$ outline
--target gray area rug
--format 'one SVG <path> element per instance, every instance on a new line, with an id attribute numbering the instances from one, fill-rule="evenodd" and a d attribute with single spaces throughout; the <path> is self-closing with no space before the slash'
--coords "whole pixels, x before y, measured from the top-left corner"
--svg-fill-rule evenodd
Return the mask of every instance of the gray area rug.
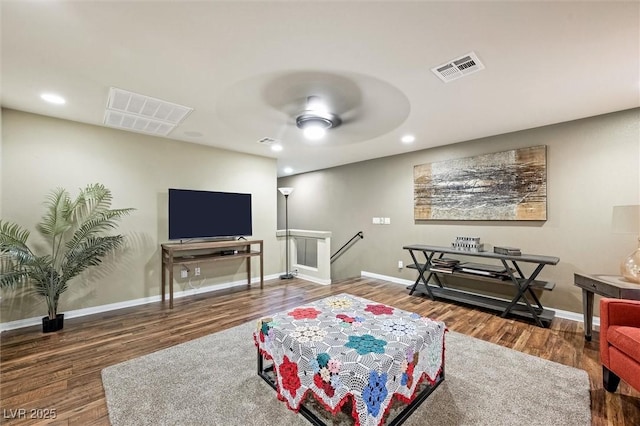
<path id="1" fill-rule="evenodd" d="M 106 368 L 101 371 L 110 420 L 114 426 L 136 425 L 310 425 L 303 417 L 287 409 L 284 403 L 277 400 L 275 391 L 257 376 L 256 351 L 252 337 L 256 322 L 252 322 Z M 447 332 L 446 337 L 445 380 L 411 416 L 405 425 L 553 425 L 591 425 L 589 381 L 585 371 L 548 361 L 454 332 Z"/>

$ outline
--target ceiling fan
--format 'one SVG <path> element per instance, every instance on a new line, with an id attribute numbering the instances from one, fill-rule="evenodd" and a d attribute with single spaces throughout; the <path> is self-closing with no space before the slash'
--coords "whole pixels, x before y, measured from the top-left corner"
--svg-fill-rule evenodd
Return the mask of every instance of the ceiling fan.
<path id="1" fill-rule="evenodd" d="M 284 137 L 304 137 L 302 141 L 317 141 L 325 138 L 329 141 L 336 141 L 340 135 L 332 131 L 329 139 L 329 130 L 350 124 L 362 116 L 362 94 L 360 85 L 351 77 L 334 73 L 317 71 L 298 71 L 286 73 L 276 76 L 266 83 L 262 94 L 265 104 L 280 114 L 283 119 L 279 133 Z M 339 133 L 346 133 L 343 129 Z"/>
<path id="2" fill-rule="evenodd" d="M 218 115 L 227 124 L 254 141 L 269 141 L 265 145 L 285 144 L 290 148 L 303 144 L 333 146 L 352 144 L 370 140 L 393 130 L 407 118 L 410 110 L 408 99 L 401 91 L 387 83 L 374 77 L 348 72 L 310 71 L 285 71 L 259 75 L 237 82 L 218 97 Z"/>

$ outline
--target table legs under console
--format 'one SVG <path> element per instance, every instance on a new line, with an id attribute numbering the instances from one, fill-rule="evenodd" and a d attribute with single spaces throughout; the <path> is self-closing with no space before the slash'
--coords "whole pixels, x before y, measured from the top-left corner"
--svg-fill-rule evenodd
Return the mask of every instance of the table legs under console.
<path id="1" fill-rule="evenodd" d="M 168 274 L 168 286 L 169 308 L 173 310 L 174 288 L 173 284 L 174 266 L 181 265 L 183 266 L 211 262 L 246 259 L 247 288 L 251 287 L 251 257 L 259 257 L 260 263 L 260 286 L 262 290 L 264 282 L 263 240 L 230 240 L 228 241 L 207 241 L 184 243 L 167 243 L 161 245 L 161 285 L 162 303 L 166 297 L 166 288 Z M 251 248 L 257 245 L 257 250 Z"/>

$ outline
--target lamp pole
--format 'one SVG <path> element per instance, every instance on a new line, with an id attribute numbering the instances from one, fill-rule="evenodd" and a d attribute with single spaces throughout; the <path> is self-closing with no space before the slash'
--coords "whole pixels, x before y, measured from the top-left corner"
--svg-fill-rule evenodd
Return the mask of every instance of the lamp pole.
<path id="1" fill-rule="evenodd" d="M 294 189 L 290 187 L 283 187 L 277 189 L 285 196 L 285 224 L 286 232 L 285 236 L 286 240 L 286 270 L 285 274 L 281 275 L 279 279 L 292 279 L 295 277 L 290 273 L 289 256 L 289 237 L 288 214 L 288 198 Z"/>

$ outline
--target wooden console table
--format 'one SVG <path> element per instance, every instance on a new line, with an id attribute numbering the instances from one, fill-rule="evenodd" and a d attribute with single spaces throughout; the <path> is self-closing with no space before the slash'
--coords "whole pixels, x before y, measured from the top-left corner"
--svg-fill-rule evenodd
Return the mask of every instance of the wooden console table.
<path id="1" fill-rule="evenodd" d="M 591 341 L 592 337 L 593 308 L 594 302 L 594 294 L 611 298 L 640 300 L 640 285 L 625 281 L 622 276 L 604 275 L 590 275 L 574 273 L 574 284 L 582 289 L 585 340 Z"/>
<path id="2" fill-rule="evenodd" d="M 166 272 L 168 269 L 169 293 L 169 308 L 173 309 L 173 270 L 175 265 L 184 265 L 242 258 L 247 258 L 247 284 L 251 285 L 251 258 L 258 255 L 260 259 L 260 288 L 263 288 L 264 277 L 263 266 L 263 240 L 234 240 L 232 241 L 194 242 L 190 243 L 171 243 L 161 244 L 162 276 L 162 301 L 165 302 Z M 252 245 L 259 245 L 259 250 L 252 250 Z M 225 252 L 231 252 L 229 255 Z"/>
<path id="3" fill-rule="evenodd" d="M 545 265 L 555 265 L 560 262 L 558 257 L 525 254 L 519 255 L 504 255 L 491 252 L 471 252 L 456 250 L 449 247 L 422 245 L 418 244 L 403 246 L 409 252 L 415 264 L 406 266 L 417 270 L 419 275 L 411 289 L 410 294 L 414 293 L 419 283 L 423 283 L 427 293 L 432 300 L 439 298 L 472 305 L 501 312 L 501 317 L 512 315 L 534 320 L 539 327 L 549 327 L 556 311 L 545 309 L 533 291 L 534 289 L 551 290 L 555 287 L 555 283 L 551 282 L 536 280 L 536 278 Z M 499 279 L 454 270 L 446 273 L 432 269 L 434 266 L 433 259 L 442 259 L 445 254 L 451 254 L 498 260 L 504 268 L 507 279 L 503 281 Z M 512 284 L 516 289 L 516 294 L 511 301 L 444 287 L 438 275 L 446 275 L 459 277 L 467 279 L 498 281 Z M 517 262 L 532 263 L 537 265 L 534 270 L 527 278 L 522 271 Z M 416 256 L 416 252 L 422 253 L 425 259 L 424 263 L 419 262 Z M 428 284 L 432 279 L 436 285 Z"/>

